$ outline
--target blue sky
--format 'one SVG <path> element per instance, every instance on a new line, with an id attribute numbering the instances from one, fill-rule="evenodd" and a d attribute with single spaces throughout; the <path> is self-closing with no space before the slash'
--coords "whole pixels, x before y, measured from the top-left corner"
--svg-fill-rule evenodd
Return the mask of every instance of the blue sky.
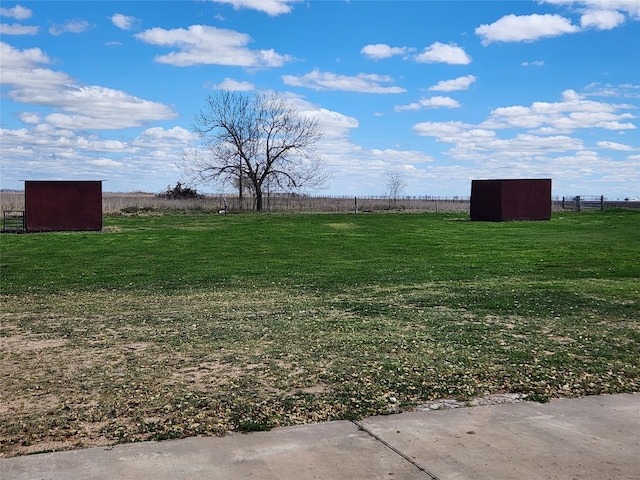
<path id="1" fill-rule="evenodd" d="M 1 144 L 0 188 L 21 189 L 25 179 L 104 179 L 104 191 L 160 191 L 186 177 L 179 166 L 182 150 L 200 143 L 190 128 L 207 95 L 223 89 L 244 91 L 247 95 L 278 91 L 304 114 L 316 117 L 325 133 L 317 149 L 332 177 L 325 188 L 313 194 L 350 195 L 384 195 L 389 174 L 398 175 L 406 181 L 405 195 L 469 196 L 471 179 L 502 178 L 553 178 L 553 195 L 604 195 L 610 198 L 640 197 L 640 0 L 449 1 L 281 0 L 3 2 L 0 9 Z M 215 192 L 214 186 L 196 185 L 200 191 Z"/>

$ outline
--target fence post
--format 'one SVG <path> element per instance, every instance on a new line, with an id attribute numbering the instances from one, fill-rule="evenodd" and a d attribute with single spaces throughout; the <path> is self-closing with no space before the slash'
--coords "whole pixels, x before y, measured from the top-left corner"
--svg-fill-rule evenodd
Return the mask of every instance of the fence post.
<path id="1" fill-rule="evenodd" d="M 354 213 L 358 214 L 357 203 L 357 197 L 354 197 Z"/>
<path id="2" fill-rule="evenodd" d="M 604 197 L 605 196 L 601 195 L 600 200 L 600 211 L 604 211 Z"/>
<path id="3" fill-rule="evenodd" d="M 581 211 L 581 200 L 580 196 L 576 196 L 575 198 L 576 204 L 576 208 L 578 212 Z"/>

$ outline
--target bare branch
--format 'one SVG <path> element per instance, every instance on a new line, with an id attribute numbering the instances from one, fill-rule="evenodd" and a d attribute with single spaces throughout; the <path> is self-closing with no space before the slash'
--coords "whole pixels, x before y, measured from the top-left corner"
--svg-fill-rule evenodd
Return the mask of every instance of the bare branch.
<path id="1" fill-rule="evenodd" d="M 290 191 L 303 188 L 315 188 L 327 181 L 329 177 L 314 149 L 322 134 L 317 120 L 299 115 L 295 108 L 279 95 L 256 95 L 252 99 L 236 92 L 221 91 L 207 97 L 204 109 L 197 115 L 192 130 L 203 138 L 202 149 L 191 149 L 183 154 L 183 168 L 201 181 L 231 183 L 237 186 L 241 195 L 243 186 L 247 186 L 256 195 L 256 209 L 261 211 L 263 186 Z"/>

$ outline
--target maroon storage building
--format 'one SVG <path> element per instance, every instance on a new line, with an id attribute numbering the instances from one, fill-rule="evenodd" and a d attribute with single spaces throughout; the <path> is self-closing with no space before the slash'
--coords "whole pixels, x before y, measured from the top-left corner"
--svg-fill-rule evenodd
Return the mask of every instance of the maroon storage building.
<path id="1" fill-rule="evenodd" d="M 102 227 L 102 181 L 35 181 L 27 180 L 25 184 L 25 228 L 27 232 L 60 231 L 100 231 Z"/>
<path id="2" fill-rule="evenodd" d="M 551 194 L 551 179 L 501 179 L 499 180 L 472 180 L 470 214 L 471 220 L 486 221 L 535 220 L 549 220 L 551 216 L 552 205 Z"/>

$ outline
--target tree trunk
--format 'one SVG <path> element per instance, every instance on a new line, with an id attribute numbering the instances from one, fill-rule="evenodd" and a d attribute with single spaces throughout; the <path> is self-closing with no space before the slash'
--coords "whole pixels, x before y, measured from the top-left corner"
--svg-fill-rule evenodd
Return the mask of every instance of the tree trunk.
<path id="1" fill-rule="evenodd" d="M 257 187 L 255 192 L 256 198 L 256 211 L 258 211 L 259 212 L 263 210 L 263 195 L 262 191 L 260 187 Z"/>

